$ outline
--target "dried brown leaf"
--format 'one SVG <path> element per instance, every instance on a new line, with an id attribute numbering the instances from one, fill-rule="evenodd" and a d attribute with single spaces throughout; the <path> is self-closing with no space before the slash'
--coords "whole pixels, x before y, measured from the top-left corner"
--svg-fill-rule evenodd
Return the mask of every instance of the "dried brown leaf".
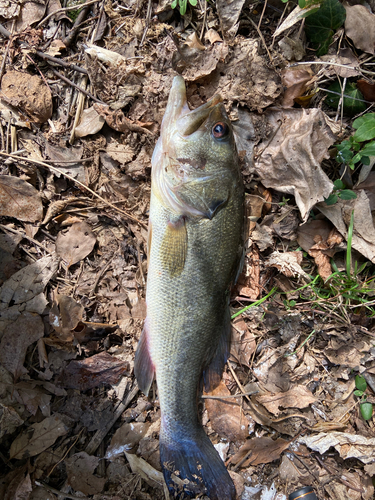
<path id="1" fill-rule="evenodd" d="M 102 128 L 106 120 L 100 115 L 97 112 L 93 107 L 85 109 L 82 113 L 81 118 L 79 125 L 75 129 L 74 133 L 75 137 L 80 138 L 99 132 Z"/>
<path id="2" fill-rule="evenodd" d="M 41 316 L 27 312 L 22 312 L 14 322 L 7 326 L 7 328 L 1 339 L 0 346 L 0 362 L 7 370 L 13 374 L 16 379 L 28 371 L 22 366 L 25 360 L 27 348 L 44 335 L 44 325 Z"/>
<path id="3" fill-rule="evenodd" d="M 66 233 L 60 232 L 57 237 L 56 242 L 56 252 L 63 260 L 68 268 L 83 259 L 90 254 L 94 247 L 96 242 L 96 237 L 88 224 L 84 222 L 72 224 L 70 229 Z"/>
<path id="4" fill-rule="evenodd" d="M 236 464 L 240 462 L 244 457 L 250 453 L 249 458 L 244 461 L 241 465 L 241 467 L 247 467 L 270 463 L 280 458 L 281 453 L 288 448 L 290 442 L 280 438 L 274 440 L 267 437 L 263 437 L 259 438 L 255 438 L 248 440 L 232 458 L 231 462 Z"/>
<path id="5" fill-rule="evenodd" d="M 375 227 L 372 217 L 369 198 L 364 190 L 359 190 L 357 193 L 357 199 L 345 201 L 339 199 L 334 205 L 327 205 L 324 203 L 319 203 L 317 207 L 334 225 L 339 232 L 347 239 L 348 229 L 352 212 L 354 209 L 354 229 L 352 239 L 352 247 L 374 263 L 375 261 Z"/>
<path id="6" fill-rule="evenodd" d="M 345 31 L 346 35 L 351 38 L 356 48 L 371 54 L 375 54 L 375 15 L 370 12 L 364 5 L 355 5 L 351 6 L 347 4 L 344 6 L 346 10 Z"/>
<path id="7" fill-rule="evenodd" d="M 63 371 L 60 377 L 60 382 L 63 387 L 77 389 L 83 391 L 97 387 L 103 384 L 116 384 L 120 380 L 122 376 L 128 373 L 130 368 L 129 363 L 119 360 L 106 352 L 102 352 L 81 361 L 71 361 L 67 367 Z"/>
<path id="8" fill-rule="evenodd" d="M 151 424 L 147 422 L 133 422 L 131 423 L 125 423 L 116 431 L 106 452 L 106 458 L 109 460 L 121 455 L 126 451 L 129 452 L 136 446 L 145 435 Z"/>
<path id="9" fill-rule="evenodd" d="M 42 124 L 52 117 L 52 96 L 49 88 L 39 76 L 17 71 L 9 71 L 3 76 L 1 84 L 2 98 L 11 105 L 22 110 L 34 122 Z"/>
<path id="10" fill-rule="evenodd" d="M 359 61 L 350 48 L 341 48 L 337 54 L 333 54 L 322 56 L 319 59 L 325 62 L 330 62 L 335 64 L 335 66 L 326 66 L 324 69 L 324 73 L 329 76 L 336 75 L 340 76 L 343 78 L 348 78 L 357 76 L 361 73 L 356 69 L 351 69 L 358 67 Z"/>
<path id="11" fill-rule="evenodd" d="M 293 277 L 300 276 L 308 280 L 310 280 L 306 272 L 302 269 L 300 265 L 303 259 L 303 254 L 301 251 L 287 252 L 281 253 L 275 250 L 270 256 L 267 261 L 267 266 L 271 267 L 275 267 L 283 274 L 288 277 Z"/>
<path id="12" fill-rule="evenodd" d="M 294 195 L 303 220 L 306 221 L 311 209 L 317 202 L 322 201 L 332 192 L 333 184 L 321 168 L 320 164 L 323 159 L 328 157 L 328 147 L 334 143 L 335 138 L 326 123 L 324 113 L 319 109 L 291 109 L 282 111 L 269 111 L 267 114 L 269 126 L 273 132 L 258 147 L 258 151 L 262 153 L 256 164 L 256 169 L 266 187 Z"/>
<path id="13" fill-rule="evenodd" d="M 100 461 L 100 457 L 91 456 L 84 452 L 79 452 L 65 460 L 68 484 L 76 491 L 82 492 L 85 495 L 95 495 L 101 493 L 106 482 L 106 478 L 94 476 L 94 472 Z"/>
<path id="14" fill-rule="evenodd" d="M 268 411 L 276 415 L 280 414 L 280 408 L 305 408 L 316 401 L 316 399 L 306 387 L 298 385 L 285 392 L 274 394 L 258 395 L 256 398 L 258 402 L 265 406 Z"/>
<path id="15" fill-rule="evenodd" d="M 207 398 L 205 402 L 212 428 L 222 437 L 235 442 L 244 440 L 248 435 L 248 422 L 241 409 L 240 405 L 234 399 L 211 399 Z M 224 383 L 220 381 L 220 384 L 211 392 L 205 395 L 214 397 L 223 396 L 230 396 L 230 392 Z"/>
<path id="16" fill-rule="evenodd" d="M 253 354 L 256 348 L 256 341 L 255 337 L 253 333 L 248 330 L 247 324 L 244 320 L 240 318 L 236 318 L 232 325 L 231 354 L 239 364 L 250 367 L 250 361 Z"/>
<path id="17" fill-rule="evenodd" d="M 43 208 L 41 198 L 39 192 L 29 183 L 17 177 L 4 175 L 0 175 L 0 215 L 2 216 L 13 217 L 21 221 L 32 222 L 40 221 L 43 217 Z"/>
<path id="18" fill-rule="evenodd" d="M 302 96 L 306 91 L 311 80 L 313 75 L 311 71 L 305 69 L 293 68 L 288 68 L 282 72 L 281 76 L 283 85 L 286 87 L 282 101 L 282 106 L 286 108 L 293 107 L 295 98 Z"/>
<path id="19" fill-rule="evenodd" d="M 60 418 L 56 415 L 44 419 L 42 422 L 32 424 L 25 432 L 20 435 L 12 442 L 10 450 L 10 459 L 23 459 L 38 455 L 43 451 L 53 445 L 57 438 L 68 433 L 68 429 Z"/>
<path id="20" fill-rule="evenodd" d="M 56 333 L 60 340 L 66 341 L 70 341 L 74 338 L 74 334 L 73 330 L 77 327 L 78 323 L 83 319 L 84 307 L 73 299 L 74 298 L 68 296 L 55 294 L 54 301 L 50 311 L 49 317 L 51 326 L 53 326 Z"/>
<path id="21" fill-rule="evenodd" d="M 226 36 L 233 37 L 235 36 L 238 28 L 237 24 L 243 6 L 246 0 L 217 0 L 216 5 L 217 10 L 219 17 L 221 25 L 222 33 L 226 33 Z"/>

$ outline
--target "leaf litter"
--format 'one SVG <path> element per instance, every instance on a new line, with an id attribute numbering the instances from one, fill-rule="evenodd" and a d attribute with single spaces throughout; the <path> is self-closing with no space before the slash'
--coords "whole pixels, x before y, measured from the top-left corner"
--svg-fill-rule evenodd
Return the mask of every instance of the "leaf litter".
<path id="1" fill-rule="evenodd" d="M 183 18 L 166 1 L 148 5 L 91 3 L 78 12 L 52 1 L 48 6 L 24 3 L 2 5 L 6 25 L 1 27 L 3 64 L 0 100 L 1 143 L 0 198 L 0 434 L 2 469 L 0 496 L 8 499 L 56 498 L 64 493 L 71 497 L 155 499 L 167 497 L 159 462 L 158 438 L 161 418 L 156 393 L 148 401 L 133 384 L 134 355 L 145 315 L 145 282 L 147 275 L 147 223 L 150 189 L 150 161 L 174 74 L 179 73 L 187 80 L 188 100 L 195 108 L 219 91 L 233 123 L 246 190 L 249 222 L 243 271 L 232 294 L 233 323 L 231 353 L 219 386 L 201 399 L 201 419 L 213 443 L 226 462 L 240 498 L 285 499 L 285 494 L 310 484 L 322 499 L 373 498 L 375 420 L 363 421 L 355 391 L 355 374 L 362 374 L 367 380 L 366 401 L 375 404 L 374 273 L 375 252 L 373 162 L 352 173 L 334 161 L 336 145 L 353 134 L 347 96 L 372 99 L 373 13 L 362 5 L 343 6 L 332 0 L 323 0 L 318 17 L 312 17 L 319 5 L 287 7 L 285 22 L 279 23 L 284 4 L 255 8 L 240 0 L 190 6 Z M 339 178 L 356 197 L 327 202 Z M 326 37 L 311 31 L 329 6 L 333 10 L 321 25 Z M 333 86 L 339 94 L 330 100 L 324 90 Z M 307 12 L 305 41 L 301 21 Z M 364 111 L 370 104 L 360 101 Z"/>

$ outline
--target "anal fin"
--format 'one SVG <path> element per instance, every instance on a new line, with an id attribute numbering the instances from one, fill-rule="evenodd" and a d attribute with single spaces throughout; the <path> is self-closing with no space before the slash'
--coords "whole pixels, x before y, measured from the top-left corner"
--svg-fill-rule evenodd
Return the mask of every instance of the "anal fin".
<path id="1" fill-rule="evenodd" d="M 148 343 L 147 322 L 147 318 L 140 338 L 135 356 L 134 367 L 134 371 L 137 381 L 139 389 L 147 396 L 149 392 L 152 383 L 154 379 L 155 369 L 151 359 Z"/>

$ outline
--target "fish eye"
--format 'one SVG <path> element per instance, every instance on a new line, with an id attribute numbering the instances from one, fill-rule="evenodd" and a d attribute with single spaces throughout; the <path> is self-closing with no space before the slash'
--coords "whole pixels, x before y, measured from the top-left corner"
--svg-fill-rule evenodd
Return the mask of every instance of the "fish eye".
<path id="1" fill-rule="evenodd" d="M 226 137 L 229 133 L 229 129 L 228 125 L 224 122 L 217 122 L 212 128 L 212 134 L 215 139 L 222 139 Z"/>

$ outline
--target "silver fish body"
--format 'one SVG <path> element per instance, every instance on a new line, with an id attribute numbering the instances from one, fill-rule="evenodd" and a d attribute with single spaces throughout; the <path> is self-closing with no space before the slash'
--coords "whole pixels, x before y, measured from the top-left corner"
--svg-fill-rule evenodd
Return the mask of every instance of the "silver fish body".
<path id="1" fill-rule="evenodd" d="M 231 125 L 218 95 L 192 112 L 188 107 L 184 80 L 175 76 L 161 129 L 161 134 L 152 157 L 152 189 L 150 206 L 147 291 L 147 317 L 135 358 L 135 372 L 140 389 L 147 394 L 153 379 L 156 375 L 161 412 L 160 448 L 162 467 L 167 484 L 172 492 L 182 486 L 186 493 L 191 495 L 204 492 L 212 499 L 226 500 L 236 498 L 233 483 L 223 463 L 199 422 L 197 411 L 197 393 L 202 375 L 207 389 L 212 388 L 219 382 L 228 353 L 230 334 L 229 291 L 236 275 L 242 251 L 243 213 L 243 188 Z"/>

